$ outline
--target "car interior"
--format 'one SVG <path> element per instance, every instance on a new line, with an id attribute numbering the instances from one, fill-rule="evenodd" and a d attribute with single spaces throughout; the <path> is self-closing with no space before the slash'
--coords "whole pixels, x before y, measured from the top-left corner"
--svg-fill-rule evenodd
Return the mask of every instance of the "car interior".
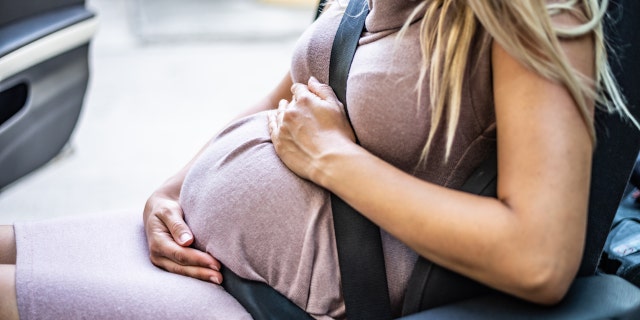
<path id="1" fill-rule="evenodd" d="M 86 8 L 83 0 L 14 1 L 0 0 L 0 189 L 41 166 L 57 155 L 69 140 L 80 114 L 90 74 L 88 59 L 89 44 L 97 28 L 97 16 Z M 505 294 L 494 292 L 471 296 L 451 297 L 435 307 L 406 316 L 401 319 L 640 319 L 640 288 L 615 275 L 604 273 L 599 266 L 604 245 L 640 149 L 640 131 L 618 115 L 598 111 L 596 115 L 597 143 L 593 161 L 587 236 L 583 258 L 579 274 L 564 300 L 556 306 L 548 307 L 531 304 Z M 640 0 L 611 0 L 609 8 L 610 22 L 605 30 L 616 53 L 610 56 L 612 67 L 634 117 L 640 120 L 640 92 L 636 77 L 640 74 Z M 260 284 L 234 279 L 232 275 L 225 274 L 225 279 L 236 286 L 241 294 L 253 295 L 258 292 L 257 298 L 274 294 Z M 291 305 L 286 303 L 269 305 L 273 313 L 266 313 L 261 317 L 282 316 Z M 452 283 L 435 281 L 429 292 L 440 292 Z M 246 303 L 261 304 L 260 300 Z M 326 1 L 320 0 L 319 8 Z"/>
<path id="2" fill-rule="evenodd" d="M 75 126 L 81 110 L 89 76 L 88 57 L 89 43 L 97 27 L 97 19 L 94 14 L 85 8 L 84 1 L 72 0 L 30 1 L 18 1 L 0 0 L 0 189 L 44 164 L 56 155 L 67 142 Z"/>

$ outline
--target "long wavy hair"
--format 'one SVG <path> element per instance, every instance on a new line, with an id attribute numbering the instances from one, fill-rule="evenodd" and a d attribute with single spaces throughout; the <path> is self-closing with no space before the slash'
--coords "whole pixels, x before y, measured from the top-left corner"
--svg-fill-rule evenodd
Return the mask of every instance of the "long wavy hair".
<path id="1" fill-rule="evenodd" d="M 621 114 L 640 127 L 625 106 L 625 100 L 620 91 L 608 63 L 603 30 L 603 20 L 609 0 L 568 0 L 562 1 L 530 0 L 424 0 L 416 8 L 399 34 L 400 37 L 419 13 L 425 12 L 420 27 L 422 58 L 423 62 L 417 87 L 420 91 L 425 80 L 429 79 L 429 96 L 432 108 L 431 127 L 421 159 L 425 161 L 437 130 L 446 121 L 446 161 L 450 153 L 459 119 L 463 82 L 474 35 L 481 24 L 494 41 L 498 42 L 507 52 L 533 71 L 566 87 L 576 104 L 595 144 L 595 133 L 593 113 L 590 107 L 591 101 L 596 101 L 598 107 L 608 112 Z M 595 79 L 581 74 L 573 68 L 561 49 L 559 41 L 563 38 L 574 38 L 590 35 L 594 38 L 595 64 Z M 566 12 L 570 13 L 583 22 L 579 25 L 568 28 L 552 25 L 551 16 Z"/>
<path id="2" fill-rule="evenodd" d="M 609 0 L 422 0 L 409 17 L 397 37 L 402 37 L 419 14 L 423 13 L 420 28 L 420 40 L 422 55 L 422 62 L 419 79 L 416 85 L 420 97 L 425 79 L 429 79 L 429 96 L 431 108 L 431 126 L 421 157 L 421 163 L 425 162 L 437 131 L 442 124 L 446 126 L 446 151 L 444 161 L 448 159 L 453 143 L 461 109 L 463 83 L 474 36 L 480 26 L 511 55 L 531 70 L 566 87 L 573 99 L 591 136 L 592 143 L 596 142 L 594 115 L 590 106 L 594 100 L 597 107 L 609 113 L 618 113 L 640 129 L 640 124 L 630 113 L 609 65 L 603 27 Z M 583 75 L 572 67 L 560 45 L 560 39 L 578 38 L 585 36 L 593 36 L 595 59 L 595 75 Z M 569 13 L 583 23 L 572 27 L 554 25 L 550 18 L 561 13 Z M 343 0 L 329 0 L 327 6 L 338 3 L 343 9 L 346 5 Z"/>

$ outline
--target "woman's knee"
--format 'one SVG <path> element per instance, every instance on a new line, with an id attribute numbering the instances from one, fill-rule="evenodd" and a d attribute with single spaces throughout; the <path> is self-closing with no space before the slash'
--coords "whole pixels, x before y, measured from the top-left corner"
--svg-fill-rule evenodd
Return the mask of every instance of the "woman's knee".
<path id="1" fill-rule="evenodd" d="M 16 250 L 15 235 L 13 226 L 5 225 L 0 227 L 0 264 L 16 264 Z"/>
<path id="2" fill-rule="evenodd" d="M 0 299 L 0 319 L 19 319 L 18 314 L 15 279 L 15 265 L 8 265 L 4 264 L 0 266 L 0 295 L 3 299 Z"/>

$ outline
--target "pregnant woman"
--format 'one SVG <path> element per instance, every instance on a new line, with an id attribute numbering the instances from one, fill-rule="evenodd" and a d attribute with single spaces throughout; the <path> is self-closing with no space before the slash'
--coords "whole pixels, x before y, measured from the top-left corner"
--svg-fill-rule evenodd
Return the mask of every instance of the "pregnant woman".
<path id="1" fill-rule="evenodd" d="M 250 316 L 222 287 L 221 264 L 245 278 L 268 283 L 316 318 L 344 318 L 344 311 L 328 190 L 336 194 L 381 227 L 386 268 L 393 311 L 397 316 L 413 264 L 419 255 L 497 289 L 536 303 L 553 304 L 562 299 L 577 271 L 582 254 L 594 136 L 593 109 L 597 99 L 614 111 L 626 111 L 606 66 L 601 29 L 602 9 L 597 1 L 368 0 L 370 10 L 348 78 L 347 102 L 351 127 L 340 102 L 327 85 L 331 45 L 345 6 L 336 0 L 298 41 L 290 72 L 265 99 L 219 133 L 183 170 L 167 181 L 146 202 L 143 223 L 133 215 L 99 216 L 22 224 L 0 228 L 0 318 L 21 318 L 242 319 Z M 486 198 L 454 191 L 497 144 L 498 156 L 498 199 Z"/>

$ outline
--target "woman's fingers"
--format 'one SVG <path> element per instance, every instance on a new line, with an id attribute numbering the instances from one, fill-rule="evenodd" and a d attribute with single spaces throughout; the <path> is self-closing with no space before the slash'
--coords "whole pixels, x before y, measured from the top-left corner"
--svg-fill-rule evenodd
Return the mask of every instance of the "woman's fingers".
<path id="1" fill-rule="evenodd" d="M 168 271 L 184 275 L 191 276 L 195 275 L 194 270 L 199 270 L 196 278 L 209 281 L 208 278 L 202 278 L 206 275 L 217 275 L 221 267 L 220 263 L 210 255 L 194 248 L 181 246 L 173 239 L 166 228 L 159 227 L 154 229 L 148 236 L 150 254 L 150 258 L 153 264 Z M 208 269 L 208 271 L 199 269 Z"/>
<path id="2" fill-rule="evenodd" d="M 291 90 L 294 96 L 295 101 L 299 103 L 303 100 L 303 104 L 308 100 L 326 101 L 337 105 L 342 106 L 342 103 L 338 99 L 333 90 L 329 85 L 321 83 L 315 77 L 311 77 L 309 80 L 307 85 L 298 83 L 296 83 L 292 86 Z"/>
<path id="3" fill-rule="evenodd" d="M 329 85 L 319 82 L 314 76 L 309 79 L 308 85 L 309 91 L 317 96 L 323 100 L 330 101 L 340 105 L 342 105 L 335 94 L 333 90 Z"/>
<path id="4" fill-rule="evenodd" d="M 317 103 L 323 101 L 317 95 L 310 91 L 308 86 L 304 84 L 296 83 L 291 88 L 293 95 L 293 101 L 295 105 L 302 106 L 311 106 L 314 102 Z"/>
<path id="5" fill-rule="evenodd" d="M 285 109 L 289 103 L 288 101 L 283 99 L 279 101 L 278 107 L 275 111 L 270 111 L 267 113 L 268 119 L 268 124 L 269 130 L 272 140 L 277 137 L 280 124 L 282 124 Z"/>
<path id="6" fill-rule="evenodd" d="M 307 107 L 321 107 L 321 109 L 338 110 L 342 113 L 344 112 L 343 104 L 339 101 L 333 90 L 329 85 L 321 83 L 315 78 L 311 77 L 307 85 L 298 83 L 295 83 L 291 88 L 295 105 Z"/>
<path id="7" fill-rule="evenodd" d="M 191 231 L 184 220 L 184 215 L 181 208 L 176 202 L 175 205 L 171 206 L 167 204 L 166 207 L 161 208 L 157 215 L 163 223 L 168 229 L 175 242 L 183 246 L 188 246 L 192 244 L 194 239 Z"/>
<path id="8" fill-rule="evenodd" d="M 283 99 L 281 101 L 280 99 L 278 106 L 277 111 L 280 112 L 284 111 L 289 103 L 287 100 Z"/>
<path id="9" fill-rule="evenodd" d="M 337 150 L 340 143 L 355 142 L 355 136 L 346 116 L 343 106 L 338 100 L 329 86 L 321 84 L 313 77 L 308 85 L 299 83 L 293 84 L 291 88 L 294 97 L 290 103 L 285 100 L 279 103 L 277 111 L 268 113 L 268 125 L 272 143 L 277 154 L 288 168 L 302 178 L 311 180 L 315 174 L 316 166 L 313 164 L 326 155 L 328 151 Z"/>
<path id="10" fill-rule="evenodd" d="M 151 260 L 154 265 L 171 272 L 215 283 L 220 283 L 222 279 L 220 272 L 221 264 L 217 260 L 207 253 L 190 247 L 194 239 L 191 231 L 184 221 L 182 210 L 176 201 L 164 199 L 155 199 L 149 207 L 150 213 L 145 222 L 145 227 Z"/>
<path id="11" fill-rule="evenodd" d="M 284 114 L 286 109 L 289 104 L 289 102 L 288 101 L 283 99 L 284 100 L 280 100 L 277 110 L 276 115 L 276 123 L 277 125 L 281 125 L 283 121 Z"/>
<path id="12" fill-rule="evenodd" d="M 158 259 L 154 264 L 159 267 L 173 273 L 187 276 L 204 281 L 211 282 L 217 284 L 221 284 L 223 279 L 221 274 L 218 270 L 214 270 L 210 268 L 203 267 L 191 265 L 181 265 L 170 259 L 162 257 Z"/>
<path id="13" fill-rule="evenodd" d="M 276 136 L 277 125 L 276 122 L 277 113 L 274 111 L 270 111 L 267 113 L 268 121 L 268 126 L 270 135 L 272 139 Z"/>

